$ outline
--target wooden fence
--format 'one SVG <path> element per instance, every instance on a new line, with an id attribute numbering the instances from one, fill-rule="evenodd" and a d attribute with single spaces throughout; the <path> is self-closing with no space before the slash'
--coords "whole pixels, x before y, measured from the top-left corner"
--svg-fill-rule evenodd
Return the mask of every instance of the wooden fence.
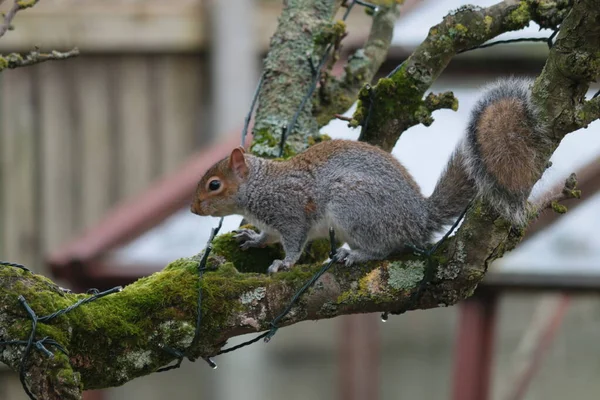
<path id="1" fill-rule="evenodd" d="M 43 254 L 97 221 L 112 204 L 141 190 L 154 178 L 173 169 L 207 138 L 202 116 L 205 87 L 202 78 L 206 63 L 201 56 L 168 54 L 88 55 L 60 62 L 51 62 L 28 68 L 4 71 L 0 76 L 0 258 L 33 266 L 40 266 Z"/>

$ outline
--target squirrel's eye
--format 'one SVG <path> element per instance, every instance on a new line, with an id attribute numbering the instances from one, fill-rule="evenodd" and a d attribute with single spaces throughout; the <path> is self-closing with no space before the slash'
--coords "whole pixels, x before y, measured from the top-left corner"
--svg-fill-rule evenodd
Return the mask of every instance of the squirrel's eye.
<path id="1" fill-rule="evenodd" d="M 211 191 L 215 191 L 219 189 L 221 186 L 221 182 L 218 180 L 212 180 L 209 184 L 209 188 Z"/>

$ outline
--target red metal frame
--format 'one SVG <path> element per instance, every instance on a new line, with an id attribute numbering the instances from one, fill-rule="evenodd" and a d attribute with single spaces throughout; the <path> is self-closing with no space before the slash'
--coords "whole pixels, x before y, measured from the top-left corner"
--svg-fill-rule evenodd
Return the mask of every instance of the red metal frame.
<path id="1" fill-rule="evenodd" d="M 452 400 L 490 400 L 491 376 L 494 346 L 496 317 L 498 298 L 494 292 L 477 294 L 460 303 L 459 331 L 457 340 L 454 367 L 454 374 Z"/>
<path id="2" fill-rule="evenodd" d="M 50 255 L 47 260 L 55 276 L 72 280 L 86 271 L 84 267 L 112 249 L 124 244 L 149 230 L 186 205 L 190 203 L 198 181 L 205 171 L 216 162 L 224 157 L 235 147 L 239 145 L 239 131 L 229 133 L 226 140 L 200 152 L 194 156 L 176 172 L 158 181 L 143 193 L 117 206 L 97 225 L 73 241 L 66 244 Z"/>
<path id="3" fill-rule="evenodd" d="M 380 322 L 375 314 L 358 314 L 341 317 L 338 329 L 339 344 L 338 363 L 339 384 L 338 395 L 340 400 L 351 400 L 378 399 L 379 392 L 380 336 Z"/>

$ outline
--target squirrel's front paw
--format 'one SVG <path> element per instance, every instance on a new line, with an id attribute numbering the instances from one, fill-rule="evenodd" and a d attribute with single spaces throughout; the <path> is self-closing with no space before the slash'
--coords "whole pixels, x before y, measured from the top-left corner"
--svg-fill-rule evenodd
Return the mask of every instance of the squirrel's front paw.
<path id="1" fill-rule="evenodd" d="M 348 249 L 344 248 L 339 248 L 336 253 L 335 256 L 338 263 L 343 263 L 347 266 L 351 266 L 354 261 L 352 255 L 352 251 Z"/>
<path id="2" fill-rule="evenodd" d="M 349 267 L 356 263 L 359 263 L 371 260 L 375 258 L 364 252 L 357 250 L 351 250 L 344 248 L 339 248 L 335 255 L 337 262 L 345 264 L 345 266 Z"/>
<path id="3" fill-rule="evenodd" d="M 278 272 L 285 271 L 289 270 L 292 266 L 291 262 L 287 262 L 282 260 L 274 260 L 271 265 L 268 269 L 268 273 L 270 274 Z"/>
<path id="4" fill-rule="evenodd" d="M 233 236 L 235 240 L 243 243 L 239 246 L 242 250 L 246 250 L 250 248 L 256 247 L 260 247 L 264 245 L 264 236 L 250 229 L 242 229 L 233 231 L 235 235 Z"/>

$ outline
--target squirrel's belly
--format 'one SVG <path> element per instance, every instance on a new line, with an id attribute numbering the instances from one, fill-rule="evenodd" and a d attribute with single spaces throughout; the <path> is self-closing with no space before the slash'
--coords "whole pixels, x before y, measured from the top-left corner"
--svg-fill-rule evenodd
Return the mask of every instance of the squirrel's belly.
<path id="1" fill-rule="evenodd" d="M 336 222 L 332 216 L 326 213 L 323 218 L 316 221 L 311 227 L 308 233 L 308 241 L 323 238 L 329 238 L 329 229 L 333 228 L 335 232 L 337 241 L 346 242 L 346 237 L 345 233 Z"/>

